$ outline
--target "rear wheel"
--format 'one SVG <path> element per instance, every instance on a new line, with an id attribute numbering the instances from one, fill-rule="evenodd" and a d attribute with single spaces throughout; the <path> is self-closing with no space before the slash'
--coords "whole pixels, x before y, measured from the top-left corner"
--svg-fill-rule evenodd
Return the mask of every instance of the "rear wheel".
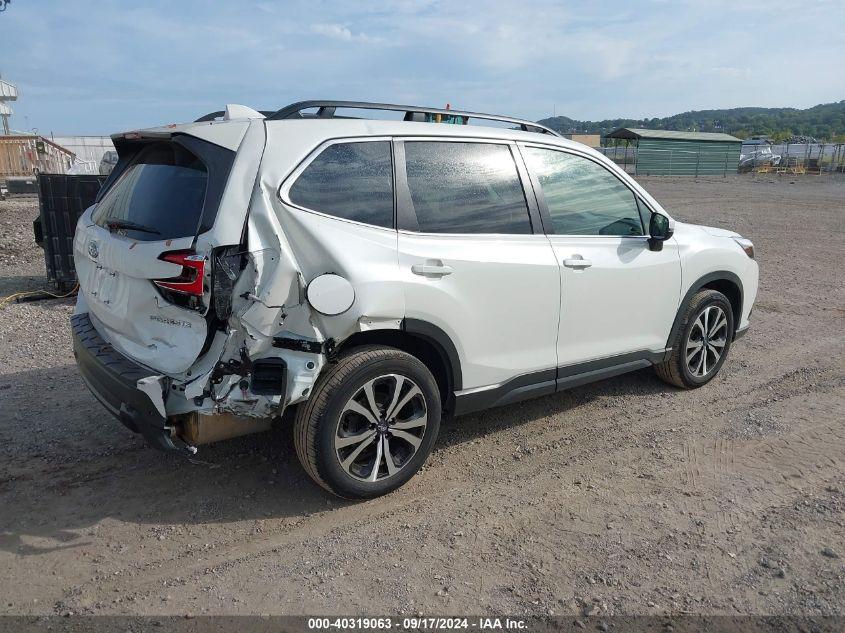
<path id="1" fill-rule="evenodd" d="M 393 348 L 367 347 L 357 349 L 344 356 L 321 377 L 307 403 L 299 408 L 295 422 L 294 436 L 297 454 L 304 468 L 317 483 L 337 495 L 348 498 L 369 498 L 385 494 L 401 486 L 417 472 L 429 455 L 439 431 L 441 404 L 437 383 L 427 368 L 414 356 Z"/>
<path id="2" fill-rule="evenodd" d="M 668 383 L 683 388 L 696 388 L 702 386 L 714 378 L 725 361 L 733 338 L 734 324 L 732 309 L 729 301 L 723 294 L 715 290 L 705 289 L 695 294 L 684 312 L 680 328 L 671 342 L 672 351 L 669 359 L 654 367 L 659 377 Z"/>

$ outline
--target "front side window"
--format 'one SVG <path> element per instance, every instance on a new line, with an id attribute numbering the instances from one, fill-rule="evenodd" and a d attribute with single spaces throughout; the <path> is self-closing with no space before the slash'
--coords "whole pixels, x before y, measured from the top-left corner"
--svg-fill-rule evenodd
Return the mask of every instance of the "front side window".
<path id="1" fill-rule="evenodd" d="M 634 193 L 605 168 L 592 161 L 573 154 L 544 148 L 525 147 L 525 157 L 529 167 L 539 180 L 548 208 L 554 233 L 564 235 L 643 236 L 643 227 Z"/>
<path id="2" fill-rule="evenodd" d="M 331 144 L 309 164 L 290 188 L 288 196 L 293 204 L 336 217 L 383 227 L 393 227 L 393 192 L 391 150 L 390 141 L 369 141 Z"/>
<path id="3" fill-rule="evenodd" d="M 506 145 L 485 143 L 417 141 L 406 141 L 404 145 L 407 180 L 419 230 L 428 233 L 479 234 L 531 234 L 531 225 L 524 193 L 510 148 Z"/>

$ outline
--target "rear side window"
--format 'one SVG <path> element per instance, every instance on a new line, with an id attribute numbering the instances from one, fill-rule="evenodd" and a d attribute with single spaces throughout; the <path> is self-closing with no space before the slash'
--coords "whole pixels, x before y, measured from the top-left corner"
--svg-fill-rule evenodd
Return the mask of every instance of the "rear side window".
<path id="1" fill-rule="evenodd" d="M 525 147 L 525 157 L 530 169 L 536 174 L 548 207 L 554 234 L 570 235 L 641 236 L 643 232 L 640 214 L 633 192 L 604 167 L 586 158 L 560 151 L 531 147 Z"/>
<path id="2" fill-rule="evenodd" d="M 100 200 L 92 218 L 95 223 L 140 241 L 152 241 L 196 236 L 203 210 L 208 182 L 207 169 L 202 161 L 185 148 L 175 143 L 165 142 L 154 144 L 144 148 L 133 162 Z"/>
<path id="3" fill-rule="evenodd" d="M 531 226 L 526 200 L 510 148 L 506 145 L 482 143 L 418 141 L 406 141 L 404 145 L 407 180 L 419 230 L 429 233 L 484 234 L 531 234 Z"/>
<path id="4" fill-rule="evenodd" d="M 393 227 L 393 191 L 391 149 L 389 141 L 337 143 L 328 147 L 309 164 L 291 187 L 288 194 L 289 200 L 296 205 L 336 217 L 383 227 Z"/>

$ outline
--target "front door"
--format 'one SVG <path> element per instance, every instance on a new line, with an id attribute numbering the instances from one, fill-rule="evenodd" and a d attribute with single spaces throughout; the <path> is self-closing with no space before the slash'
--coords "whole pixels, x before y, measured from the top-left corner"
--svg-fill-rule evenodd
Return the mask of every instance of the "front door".
<path id="1" fill-rule="evenodd" d="M 561 270 L 561 317 L 557 347 L 560 367 L 564 367 L 617 356 L 664 350 L 679 302 L 681 274 L 678 247 L 673 239 L 664 242 L 662 251 L 649 250 L 646 234 L 650 212 L 623 179 L 598 161 L 578 154 L 544 147 L 524 146 L 521 151 L 539 186 L 538 199 L 547 221 L 549 237 Z"/>

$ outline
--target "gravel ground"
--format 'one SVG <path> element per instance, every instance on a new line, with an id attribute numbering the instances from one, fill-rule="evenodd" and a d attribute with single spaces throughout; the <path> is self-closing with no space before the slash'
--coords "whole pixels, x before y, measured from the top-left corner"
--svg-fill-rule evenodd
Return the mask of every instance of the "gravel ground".
<path id="1" fill-rule="evenodd" d="M 755 240 L 762 283 L 749 335 L 735 346 L 720 376 L 702 390 L 682 392 L 666 386 L 649 370 L 447 423 L 428 466 L 401 491 L 366 503 L 346 503 L 329 496 L 309 480 L 296 461 L 289 427 L 204 448 L 196 465 L 156 453 L 107 415 L 85 388 L 74 367 L 67 322 L 73 305 L 67 300 L 10 305 L 0 312 L 0 614 L 318 614 L 454 613 L 565 614 L 843 614 L 845 610 L 845 310 L 845 181 L 828 177 L 748 178 L 650 178 L 644 184 L 680 219 L 733 229 Z M 0 201 L 0 296 L 43 285 L 43 255 L 30 239 L 35 202 Z"/>

